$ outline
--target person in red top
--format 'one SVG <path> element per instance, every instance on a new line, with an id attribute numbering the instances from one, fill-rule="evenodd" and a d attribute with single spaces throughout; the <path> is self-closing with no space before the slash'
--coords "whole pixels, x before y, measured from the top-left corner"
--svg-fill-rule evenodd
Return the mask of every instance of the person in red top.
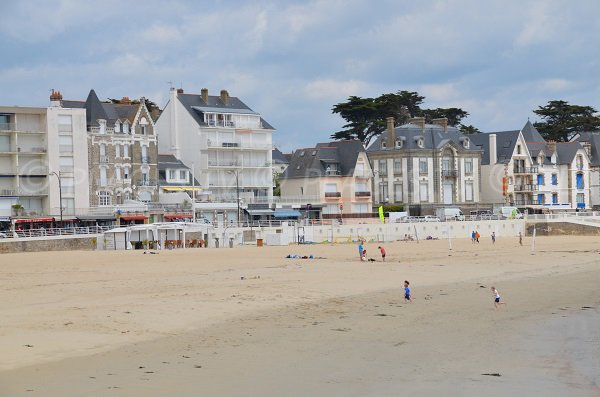
<path id="1" fill-rule="evenodd" d="M 384 247 L 383 246 L 379 246 L 378 248 L 380 251 L 382 257 L 382 261 L 384 261 L 385 263 L 386 252 Z"/>

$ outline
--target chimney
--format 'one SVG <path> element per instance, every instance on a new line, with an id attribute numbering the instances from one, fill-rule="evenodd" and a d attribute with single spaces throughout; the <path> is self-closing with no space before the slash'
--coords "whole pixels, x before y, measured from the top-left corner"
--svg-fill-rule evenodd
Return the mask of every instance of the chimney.
<path id="1" fill-rule="evenodd" d="M 440 118 L 434 119 L 432 120 L 432 124 L 437 125 L 442 127 L 444 132 L 446 133 L 448 130 L 448 120 L 445 116 L 444 118 Z"/>
<path id="2" fill-rule="evenodd" d="M 184 92 L 183 88 L 178 88 L 176 91 L 178 95 L 180 94 L 184 94 Z"/>
<path id="3" fill-rule="evenodd" d="M 202 88 L 201 91 L 201 95 L 202 99 L 207 106 L 208 104 L 208 89 L 206 88 Z"/>
<path id="4" fill-rule="evenodd" d="M 497 162 L 497 142 L 496 138 L 497 138 L 496 134 L 489 134 L 489 149 L 490 165 L 495 165 Z"/>
<path id="5" fill-rule="evenodd" d="M 556 152 L 556 141 L 548 141 L 546 146 L 547 146 L 549 152 L 548 154 L 550 155 Z"/>
<path id="6" fill-rule="evenodd" d="M 130 101 L 129 97 L 125 96 L 123 98 L 122 96 L 121 103 L 124 104 L 129 104 L 131 103 L 131 99 Z"/>
<path id="7" fill-rule="evenodd" d="M 422 129 L 426 128 L 425 127 L 425 117 L 414 117 L 409 120 L 410 125 L 411 124 L 413 124 L 418 126 Z"/>
<path id="8" fill-rule="evenodd" d="M 226 105 L 228 104 L 229 99 L 229 95 L 227 90 L 221 90 L 220 93 L 220 98 L 222 102 Z"/>
<path id="9" fill-rule="evenodd" d="M 581 142 L 583 147 L 587 154 L 590 159 L 591 159 L 592 155 L 591 148 L 591 142 L 587 141 L 583 142 Z"/>
<path id="10" fill-rule="evenodd" d="M 388 117 L 386 118 L 387 124 L 387 132 L 386 147 L 389 148 L 394 148 L 395 146 L 395 138 L 396 140 L 395 133 L 394 118 L 392 117 Z"/>
<path id="11" fill-rule="evenodd" d="M 61 102 L 63 98 L 60 92 L 61 91 L 55 91 L 53 88 L 50 97 L 50 105 L 53 107 L 59 107 L 61 106 Z"/>

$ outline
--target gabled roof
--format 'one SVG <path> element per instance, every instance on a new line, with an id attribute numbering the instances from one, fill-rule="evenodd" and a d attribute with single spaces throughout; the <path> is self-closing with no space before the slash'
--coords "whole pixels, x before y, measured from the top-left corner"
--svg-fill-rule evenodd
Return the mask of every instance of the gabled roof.
<path id="1" fill-rule="evenodd" d="M 459 151 L 478 150 L 472 146 L 468 149 L 463 148 L 463 142 L 467 139 L 471 140 L 471 135 L 468 136 L 461 133 L 456 127 L 448 126 L 446 132 L 442 126 L 431 124 L 426 124 L 423 129 L 417 125 L 408 123 L 394 128 L 396 139 L 401 139 L 403 142 L 402 148 L 382 149 L 382 141 L 387 140 L 387 132 L 385 131 L 377 137 L 375 141 L 369 145 L 367 152 L 371 153 L 383 151 L 388 152 L 392 150 L 402 151 L 409 150 L 426 150 L 439 149 L 451 142 Z M 423 148 L 418 146 L 418 141 L 421 137 L 424 142 Z"/>
<path id="2" fill-rule="evenodd" d="M 289 157 L 288 157 L 278 149 L 274 148 L 272 151 L 272 162 L 275 164 L 288 164 L 289 162 Z"/>
<path id="3" fill-rule="evenodd" d="M 576 141 L 583 142 L 589 142 L 591 146 L 591 157 L 590 162 L 592 166 L 600 166 L 600 132 L 582 132 Z"/>
<path id="4" fill-rule="evenodd" d="M 578 142 L 562 142 L 556 143 L 556 147 L 558 158 L 558 164 L 571 164 L 573 161 L 578 150 L 583 149 L 583 146 Z"/>
<path id="5" fill-rule="evenodd" d="M 123 121 L 127 120 L 132 124 L 141 104 L 121 104 L 109 103 L 100 101 L 94 89 L 91 89 L 85 102 L 80 101 L 66 100 L 61 100 L 61 106 L 67 108 L 86 108 L 86 123 L 88 127 L 99 125 L 98 120 L 102 119 L 106 121 L 106 125 L 110 127 L 114 126 L 117 120 Z"/>
<path id="6" fill-rule="evenodd" d="M 326 176 L 328 169 L 337 169 L 339 172 L 338 176 L 353 176 L 359 153 L 365 152 L 362 142 L 358 140 L 350 140 L 346 141 L 337 141 L 326 143 L 319 143 L 313 148 L 297 149 L 292 156 L 290 163 L 282 177 L 283 179 L 292 178 L 317 177 Z"/>
<path id="7" fill-rule="evenodd" d="M 520 131 L 516 130 L 514 131 L 509 131 L 493 132 L 496 136 L 496 141 L 497 163 L 507 164 L 511 160 L 515 147 L 520 135 Z M 479 133 L 471 135 L 471 141 L 478 149 L 483 150 L 481 165 L 490 165 L 489 146 L 489 135 L 492 133 Z"/>
<path id="8" fill-rule="evenodd" d="M 545 140 L 538 131 L 529 120 L 528 120 L 524 127 L 522 128 L 521 132 L 524 138 L 527 143 L 532 142 L 546 142 Z"/>
<path id="9" fill-rule="evenodd" d="M 180 102 L 199 125 L 204 127 L 208 125 L 204 121 L 203 112 L 230 113 L 238 113 L 259 115 L 255 112 L 238 98 L 236 97 L 228 97 L 227 104 L 222 101 L 220 96 L 208 96 L 208 103 L 205 102 L 200 94 L 190 94 L 180 93 L 176 95 Z M 261 124 L 264 129 L 275 129 L 261 117 Z"/>
<path id="10" fill-rule="evenodd" d="M 192 178 L 191 171 L 188 175 L 188 182 L 168 183 L 166 180 L 166 169 L 185 170 L 190 170 L 190 168 L 184 164 L 181 160 L 177 159 L 174 155 L 170 154 L 159 154 L 158 156 L 159 186 L 192 186 Z M 200 186 L 200 185 L 196 178 L 194 184 L 196 186 Z"/>

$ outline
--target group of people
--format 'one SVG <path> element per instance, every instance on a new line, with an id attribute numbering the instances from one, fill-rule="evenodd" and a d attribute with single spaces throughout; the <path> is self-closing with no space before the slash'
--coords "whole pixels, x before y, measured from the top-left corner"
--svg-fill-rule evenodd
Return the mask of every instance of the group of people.
<path id="1" fill-rule="evenodd" d="M 359 257 L 361 261 L 375 261 L 375 259 L 367 257 L 367 251 L 364 247 L 364 241 L 360 240 L 358 245 Z M 384 247 L 383 246 L 379 246 L 377 247 L 380 252 L 382 259 L 383 262 L 385 262 L 386 255 L 386 251 Z"/>
<path id="2" fill-rule="evenodd" d="M 480 242 L 479 239 L 481 236 L 479 232 L 475 230 L 473 230 L 471 234 L 471 237 L 472 243 L 478 243 Z M 496 240 L 496 233 L 494 232 L 492 232 L 491 236 L 492 244 L 495 244 Z M 522 241 L 521 244 L 522 246 Z"/>

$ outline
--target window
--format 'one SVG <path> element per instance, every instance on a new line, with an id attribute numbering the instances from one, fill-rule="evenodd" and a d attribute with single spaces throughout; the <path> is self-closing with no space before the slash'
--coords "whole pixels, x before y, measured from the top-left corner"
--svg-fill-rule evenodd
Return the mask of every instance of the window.
<path id="1" fill-rule="evenodd" d="M 403 146 L 403 140 L 401 139 L 397 139 L 395 142 L 395 147 L 399 149 L 401 149 Z"/>
<path id="2" fill-rule="evenodd" d="M 579 207 L 581 206 L 578 204 L 585 204 L 585 200 L 584 195 L 583 193 L 577 193 L 576 198 L 578 206 Z"/>
<path id="3" fill-rule="evenodd" d="M 98 120 L 99 126 L 99 133 L 101 134 L 105 134 L 106 132 L 106 120 Z"/>
<path id="4" fill-rule="evenodd" d="M 66 134 L 72 134 L 72 116 L 70 115 L 59 115 L 58 118 L 58 129 L 59 133 Z"/>
<path id="5" fill-rule="evenodd" d="M 117 144 L 115 146 L 115 156 L 116 158 L 120 158 L 120 146 L 121 145 Z"/>
<path id="6" fill-rule="evenodd" d="M 545 179 L 543 174 L 538 174 L 537 177 L 537 184 L 541 186 L 543 186 L 545 183 Z"/>
<path id="7" fill-rule="evenodd" d="M 330 204 L 323 207 L 323 213 L 326 214 L 339 214 L 339 205 L 337 204 Z"/>
<path id="8" fill-rule="evenodd" d="M 381 176 L 387 176 L 387 160 L 379 160 L 378 164 L 379 174 Z"/>
<path id="9" fill-rule="evenodd" d="M 551 180 L 552 185 L 557 185 L 558 183 L 557 174 L 552 174 Z"/>
<path id="10" fill-rule="evenodd" d="M 403 202 L 403 185 L 401 184 L 394 184 L 394 200 L 396 203 L 400 203 Z"/>
<path id="11" fill-rule="evenodd" d="M 61 156 L 59 159 L 59 166 L 60 166 L 59 170 L 62 172 L 73 172 L 74 170 L 74 164 L 73 157 L 67 156 Z"/>
<path id="12" fill-rule="evenodd" d="M 185 170 L 180 170 L 180 180 L 185 181 L 187 181 L 188 177 L 187 176 L 187 171 Z"/>
<path id="13" fill-rule="evenodd" d="M 100 144 L 99 148 L 100 156 L 105 156 L 106 154 L 106 148 L 105 144 Z"/>
<path id="14" fill-rule="evenodd" d="M 420 148 L 424 148 L 424 140 L 423 138 L 419 138 L 417 141 L 417 146 Z"/>
<path id="15" fill-rule="evenodd" d="M 110 206 L 111 204 L 111 196 L 109 192 L 105 191 L 100 191 L 98 195 L 99 201 L 99 206 Z"/>
<path id="16" fill-rule="evenodd" d="M 465 184 L 465 201 L 473 201 L 473 181 L 466 181 Z"/>
<path id="17" fill-rule="evenodd" d="M 125 158 L 129 158 L 129 145 L 127 144 L 123 144 L 123 157 Z"/>
<path id="18" fill-rule="evenodd" d="M 464 165 L 465 167 L 465 174 L 468 175 L 472 175 L 473 173 L 473 159 L 471 158 L 466 158 L 465 161 Z"/>
<path id="19" fill-rule="evenodd" d="M 121 131 L 121 125 L 119 121 L 117 121 L 115 122 L 114 131 L 116 133 L 120 133 Z"/>
<path id="20" fill-rule="evenodd" d="M 545 195 L 543 194 L 538 194 L 537 197 L 537 204 L 541 205 L 545 203 Z"/>
<path id="21" fill-rule="evenodd" d="M 123 133 L 128 134 L 129 134 L 129 123 L 126 121 L 123 125 Z"/>
<path id="22" fill-rule="evenodd" d="M 517 145 L 517 154 L 521 154 L 521 145 Z"/>
<path id="23" fill-rule="evenodd" d="M 105 167 L 101 167 L 100 170 L 100 186 L 106 186 L 108 181 L 107 180 L 107 168 Z"/>
<path id="24" fill-rule="evenodd" d="M 539 166 L 544 164 L 544 157 L 540 152 L 540 156 L 539 154 L 537 161 Z"/>
<path id="25" fill-rule="evenodd" d="M 576 188 L 579 189 L 584 189 L 584 185 L 583 174 L 579 174 L 581 173 L 577 174 L 576 175 Z"/>
<path id="26" fill-rule="evenodd" d="M 447 171 L 451 170 L 451 159 L 449 158 L 443 158 L 442 161 L 442 170 Z"/>
<path id="27" fill-rule="evenodd" d="M 421 202 L 425 202 L 429 201 L 428 192 L 428 183 L 427 181 L 423 181 L 421 182 L 420 183 L 419 189 L 420 195 L 420 200 Z"/>
<path id="28" fill-rule="evenodd" d="M 422 174 L 428 174 L 428 163 L 426 158 L 422 158 L 420 159 L 419 160 L 419 173 Z"/>
<path id="29" fill-rule="evenodd" d="M 368 191 L 367 186 L 367 184 L 363 182 L 359 182 L 355 183 L 355 192 L 366 192 Z"/>
<path id="30" fill-rule="evenodd" d="M 141 135 L 147 135 L 146 128 L 148 127 L 145 125 L 140 125 L 140 131 Z"/>
<path id="31" fill-rule="evenodd" d="M 381 148 L 384 149 L 387 147 L 386 142 L 386 140 L 382 140 L 381 143 Z"/>
<path id="32" fill-rule="evenodd" d="M 558 195 L 557 193 L 553 193 L 552 196 L 552 204 L 558 204 Z"/>
<path id="33" fill-rule="evenodd" d="M 402 160 L 397 158 L 398 159 L 394 159 L 394 175 L 402 175 Z"/>
<path id="34" fill-rule="evenodd" d="M 168 173 L 168 179 L 171 180 L 171 181 L 176 179 L 176 171 L 174 170 L 169 170 Z"/>
<path id="35" fill-rule="evenodd" d="M 365 203 L 360 203 L 362 204 L 352 204 L 352 213 L 364 214 L 369 212 L 369 205 Z"/>
<path id="36" fill-rule="evenodd" d="M 126 179 L 130 179 L 130 168 L 127 166 L 123 168 L 123 178 Z"/>
<path id="37" fill-rule="evenodd" d="M 140 131 L 141 135 L 147 135 L 147 128 L 148 122 L 146 118 L 145 117 L 141 117 L 140 122 Z"/>
<path id="38" fill-rule="evenodd" d="M 325 192 L 328 193 L 333 193 L 337 192 L 337 185 L 334 183 L 326 183 L 325 186 Z"/>
<path id="39" fill-rule="evenodd" d="M 465 149 L 469 149 L 470 145 L 470 141 L 469 138 L 465 138 L 463 142 L 463 146 Z"/>
<path id="40" fill-rule="evenodd" d="M 120 167 L 116 167 L 115 170 L 115 179 L 117 180 L 121 180 L 121 169 Z"/>
<path id="41" fill-rule="evenodd" d="M 387 183 L 380 183 L 379 186 L 379 202 L 388 202 L 389 200 L 388 191 L 388 187 Z"/>

